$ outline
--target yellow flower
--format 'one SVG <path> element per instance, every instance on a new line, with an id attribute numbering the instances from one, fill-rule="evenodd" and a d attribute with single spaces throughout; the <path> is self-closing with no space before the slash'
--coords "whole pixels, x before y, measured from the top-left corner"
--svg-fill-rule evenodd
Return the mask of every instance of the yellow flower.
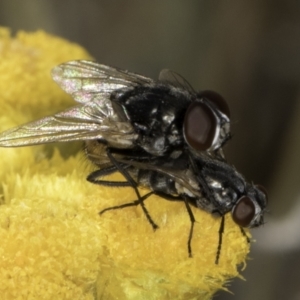
<path id="1" fill-rule="evenodd" d="M 57 145 L 44 145 L 12 149 L 0 148 L 1 161 L 0 168 L 1 183 L 0 194 L 2 204 L 0 208 L 0 299 L 106 299 L 210 299 L 218 289 L 224 289 L 228 280 L 239 275 L 238 266 L 244 264 L 249 246 L 239 227 L 233 222 L 230 214 L 226 214 L 225 227 L 219 265 L 214 264 L 218 244 L 220 220 L 199 209 L 192 208 L 196 221 L 192 243 L 193 257 L 189 259 L 187 249 L 190 221 L 183 202 L 170 202 L 153 195 L 144 202 L 159 228 L 154 232 L 139 206 L 109 211 L 100 216 L 98 212 L 108 207 L 133 201 L 137 198 L 131 188 L 111 188 L 94 185 L 86 181 L 86 177 L 94 168 L 80 150 L 81 144 L 62 143 Z M 50 71 L 55 65 L 69 60 L 90 58 L 86 51 L 79 46 L 40 31 L 33 33 L 20 32 L 13 39 L 8 29 L 0 28 L 0 131 L 57 112 L 75 103 L 51 80 Z M 120 174 L 111 179 L 121 178 Z M 144 194 L 148 190 L 140 189 Z"/>

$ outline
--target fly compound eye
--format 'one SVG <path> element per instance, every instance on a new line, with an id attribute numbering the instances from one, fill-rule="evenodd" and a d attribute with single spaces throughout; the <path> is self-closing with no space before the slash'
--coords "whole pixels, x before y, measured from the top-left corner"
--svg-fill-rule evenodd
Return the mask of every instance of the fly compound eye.
<path id="1" fill-rule="evenodd" d="M 204 103 L 195 101 L 196 102 L 191 103 L 186 112 L 184 120 L 184 134 L 186 142 L 195 150 L 203 151 L 208 149 L 212 146 L 214 139 L 217 126 L 217 121 L 215 116 L 211 109 L 206 105 Z"/>
<path id="2" fill-rule="evenodd" d="M 265 187 L 261 185 L 257 184 L 256 187 L 256 188 L 262 192 L 265 196 L 266 203 L 268 203 L 268 193 Z"/>
<path id="3" fill-rule="evenodd" d="M 230 112 L 229 107 L 227 103 L 223 97 L 219 94 L 213 91 L 207 90 L 205 91 L 203 91 L 196 96 L 199 98 L 205 98 L 215 105 L 215 106 L 218 110 L 224 114 L 229 118 L 230 118 Z"/>
<path id="4" fill-rule="evenodd" d="M 233 208 L 232 212 L 232 216 L 235 223 L 242 227 L 248 227 L 253 219 L 255 215 L 255 205 L 252 199 L 247 196 L 242 196 L 244 197 L 241 197 Z"/>

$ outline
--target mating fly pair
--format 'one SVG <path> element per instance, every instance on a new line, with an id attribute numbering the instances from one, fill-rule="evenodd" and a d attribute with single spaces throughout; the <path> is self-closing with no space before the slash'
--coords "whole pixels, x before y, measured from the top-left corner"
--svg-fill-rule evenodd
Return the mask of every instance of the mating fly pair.
<path id="1" fill-rule="evenodd" d="M 162 70 L 157 81 L 143 76 L 89 61 L 72 61 L 55 67 L 52 72 L 53 79 L 80 104 L 57 114 L 6 131 L 0 134 L 0 147 L 15 147 L 54 142 L 65 142 L 79 140 L 85 141 L 85 150 L 87 157 L 99 168 L 87 177 L 88 181 L 96 184 L 112 186 L 132 186 L 137 196 L 137 200 L 115 207 L 109 207 L 100 212 L 129 206 L 140 205 L 154 230 L 158 227 L 151 217 L 144 204 L 145 199 L 154 193 L 168 200 L 184 202 L 191 221 L 191 225 L 188 240 L 188 254 L 192 256 L 191 244 L 195 219 L 190 205 L 218 215 L 221 219 L 216 257 L 216 265 L 219 261 L 224 227 L 224 214 L 231 212 L 234 221 L 241 227 L 257 227 L 263 223 L 263 215 L 267 202 L 267 196 L 263 187 L 247 183 L 242 175 L 237 172 L 234 167 L 228 164 L 223 156 L 222 147 L 230 137 L 230 117 L 228 105 L 221 96 L 211 91 L 196 93 L 190 85 L 180 75 L 168 70 Z M 122 173 L 126 181 L 118 182 L 101 180 L 101 178 L 118 171 Z M 144 196 L 139 194 L 138 186 L 146 186 L 152 191 Z"/>

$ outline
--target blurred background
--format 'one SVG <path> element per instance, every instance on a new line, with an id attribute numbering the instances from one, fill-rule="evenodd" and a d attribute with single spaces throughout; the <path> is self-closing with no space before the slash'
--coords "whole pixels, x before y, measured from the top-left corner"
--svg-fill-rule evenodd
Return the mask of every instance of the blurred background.
<path id="1" fill-rule="evenodd" d="M 233 138 L 224 150 L 228 159 L 250 181 L 264 185 L 269 190 L 269 205 L 270 213 L 267 217 L 267 224 L 260 228 L 252 231 L 257 242 L 252 245 L 251 257 L 246 270 L 242 274 L 247 280 L 234 279 L 230 289 L 235 295 L 219 292 L 216 298 L 221 300 L 236 299 L 252 300 L 285 299 L 300 300 L 300 179 L 298 174 L 300 170 L 300 1 L 261 0 L 243 1 L 203 1 L 199 0 L 179 1 L 174 0 L 154 1 L 104 1 L 88 0 L 82 1 L 62 0 L 0 0 L 0 25 L 12 28 L 13 32 L 20 30 L 34 31 L 40 29 L 58 35 L 82 45 L 101 63 L 115 66 L 156 78 L 161 68 L 169 68 L 184 76 L 196 90 L 212 89 L 222 94 L 229 104 L 231 112 Z"/>

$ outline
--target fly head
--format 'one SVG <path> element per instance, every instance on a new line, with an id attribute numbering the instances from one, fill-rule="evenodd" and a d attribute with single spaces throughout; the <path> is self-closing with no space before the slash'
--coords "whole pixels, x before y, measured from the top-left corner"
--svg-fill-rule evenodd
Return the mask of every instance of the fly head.
<path id="1" fill-rule="evenodd" d="M 215 212 L 222 216 L 229 212 L 231 212 L 233 220 L 241 227 L 259 227 L 263 222 L 263 216 L 267 203 L 267 193 L 264 187 L 257 185 L 249 184 L 241 174 L 232 166 L 222 161 L 205 156 L 200 157 L 193 157 L 192 164 L 195 173 L 197 173 L 197 180 L 204 196 L 211 205 L 210 206 L 211 212 Z M 203 207 L 201 199 L 196 202 L 203 209 L 207 209 L 207 207 Z"/>
<path id="2" fill-rule="evenodd" d="M 241 195 L 233 207 L 231 212 L 233 220 L 241 227 L 246 227 L 251 228 L 261 226 L 264 222 L 263 217 L 267 203 L 267 193 L 265 188 L 260 185 L 253 185 L 247 184 L 245 190 L 245 194 Z"/>

